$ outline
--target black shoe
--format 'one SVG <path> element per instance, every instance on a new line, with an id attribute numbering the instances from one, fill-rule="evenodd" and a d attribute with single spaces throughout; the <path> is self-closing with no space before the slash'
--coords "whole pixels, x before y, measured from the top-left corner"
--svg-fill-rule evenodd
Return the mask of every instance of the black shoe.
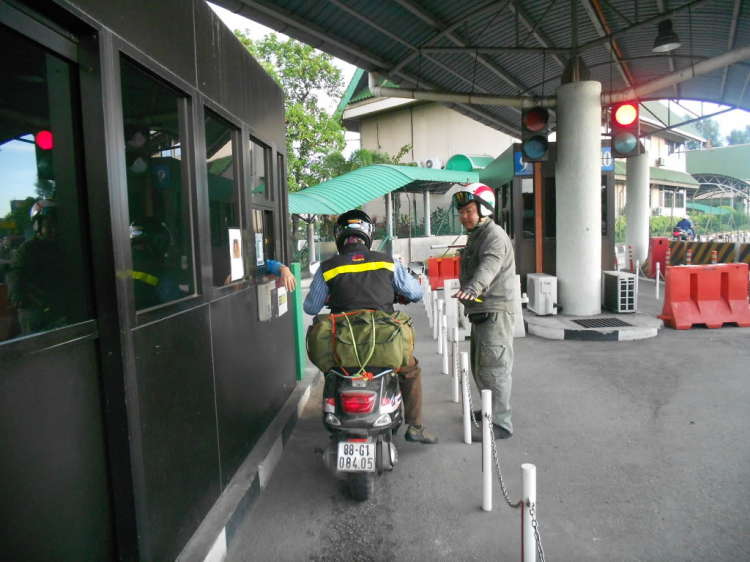
<path id="1" fill-rule="evenodd" d="M 513 434 L 506 429 L 493 422 L 492 427 L 495 440 L 502 439 L 506 439 L 511 438 Z M 472 432 L 472 441 L 481 442 L 483 438 L 481 428 Z"/>

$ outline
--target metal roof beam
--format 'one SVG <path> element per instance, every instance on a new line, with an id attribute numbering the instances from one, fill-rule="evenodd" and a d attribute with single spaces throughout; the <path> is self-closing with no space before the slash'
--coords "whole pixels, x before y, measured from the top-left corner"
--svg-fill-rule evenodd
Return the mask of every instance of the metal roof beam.
<path id="1" fill-rule="evenodd" d="M 550 42 L 537 28 L 541 20 L 536 24 L 532 25 L 530 18 L 517 2 L 511 1 L 508 5 L 509 11 L 518 16 L 519 20 L 535 38 L 542 47 L 550 49 L 554 51 L 555 49 L 550 46 Z M 556 61 L 561 68 L 565 68 L 565 62 L 555 53 L 552 58 Z"/>
<path id="2" fill-rule="evenodd" d="M 609 31 L 609 27 L 606 21 L 602 21 L 603 15 L 593 4 L 592 0 L 580 0 L 588 15 L 589 19 L 595 28 L 600 37 L 604 37 L 608 35 Z M 609 52 L 611 58 L 614 58 L 614 63 L 617 69 L 627 86 L 631 86 L 633 82 L 632 77 L 621 60 L 622 54 L 619 48 L 613 40 L 604 44 L 605 49 Z"/>
<path id="3" fill-rule="evenodd" d="M 738 23 L 741 0 L 735 0 L 729 33 L 727 49 L 730 50 L 734 47 L 734 43 L 737 24 Z M 729 67 L 725 67 L 722 77 L 719 99 L 723 101 L 724 97 Z"/>
<path id="4" fill-rule="evenodd" d="M 474 56 L 477 54 L 505 54 L 522 53 L 543 55 L 544 54 L 571 54 L 573 49 L 565 48 L 508 47 L 478 47 L 467 46 L 463 47 L 423 47 L 418 50 L 423 53 L 468 54 Z"/>
<path id="5" fill-rule="evenodd" d="M 515 78 L 509 74 L 501 67 L 481 56 L 476 56 L 477 61 L 499 78 L 515 89 L 524 92 L 528 89 Z M 393 0 L 398 4 L 412 12 L 419 11 L 425 16 L 421 19 L 429 18 L 438 25 L 437 29 L 448 27 L 436 18 L 434 18 L 427 12 L 415 5 L 409 0 Z M 445 37 L 453 42 L 460 47 L 466 47 L 466 41 L 462 38 L 453 30 L 445 34 Z"/>
<path id="6" fill-rule="evenodd" d="M 677 8 L 639 22 L 629 27 L 615 31 L 606 36 L 595 39 L 579 46 L 578 50 L 580 54 L 600 44 L 608 42 L 611 38 L 618 37 L 628 34 L 639 28 L 646 26 L 651 26 L 693 8 L 696 8 L 705 4 L 714 2 L 716 0 L 695 0 Z"/>
<path id="7" fill-rule="evenodd" d="M 402 6 L 413 13 L 415 9 L 420 14 L 415 14 L 434 28 L 440 32 L 420 46 L 422 47 L 431 46 L 464 23 L 480 17 L 486 16 L 503 10 L 511 0 L 505 0 L 486 6 L 475 11 L 460 20 L 441 30 L 442 24 L 405 0 L 396 0 Z M 412 53 L 401 61 L 389 71 L 396 72 L 417 58 L 418 53 Z"/>

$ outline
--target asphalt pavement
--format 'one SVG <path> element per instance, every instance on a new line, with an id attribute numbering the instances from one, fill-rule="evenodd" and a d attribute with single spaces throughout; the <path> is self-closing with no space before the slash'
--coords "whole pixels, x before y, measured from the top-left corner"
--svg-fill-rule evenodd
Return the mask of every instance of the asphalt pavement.
<path id="1" fill-rule="evenodd" d="M 533 463 L 537 468 L 537 512 L 541 539 L 547 561 L 750 561 L 750 328 L 725 327 L 721 329 L 665 330 L 655 338 L 628 342 L 553 341 L 533 336 L 516 339 L 512 398 L 514 437 L 497 442 L 503 479 L 513 501 L 521 497 L 521 463 Z M 481 444 L 464 445 L 460 404 L 451 402 L 451 377 L 440 374 L 442 361 L 422 304 L 405 308 L 414 319 L 418 337 L 415 353 L 422 365 L 425 425 L 441 439 L 439 444 L 430 446 L 405 442 L 402 428 L 396 439 L 400 459 L 394 471 L 377 478 L 375 499 L 359 504 L 323 465 L 320 451 L 329 440 L 321 419 L 321 383 L 316 385 L 266 487 L 230 543 L 227 561 L 377 562 L 386 561 L 520 561 L 521 511 L 507 506 L 495 477 L 492 512 L 482 511 Z M 652 282 L 641 282 L 639 310 L 656 315 L 660 310 Z M 481 402 L 474 388 L 474 403 Z M 468 339 L 460 349 L 468 351 Z"/>

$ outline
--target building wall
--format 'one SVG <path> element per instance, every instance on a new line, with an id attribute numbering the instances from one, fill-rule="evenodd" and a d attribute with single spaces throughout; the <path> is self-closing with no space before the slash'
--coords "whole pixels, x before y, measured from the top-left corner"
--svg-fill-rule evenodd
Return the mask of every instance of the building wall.
<path id="1" fill-rule="evenodd" d="M 360 126 L 361 148 L 383 152 L 394 157 L 404 145 L 412 144 L 413 148 L 401 161 L 405 163 L 412 161 L 420 162 L 421 167 L 429 158 L 440 158 L 442 168 L 454 154 L 485 154 L 495 158 L 504 152 L 513 142 L 513 138 L 439 104 L 416 105 L 363 119 Z M 423 196 L 419 194 L 396 194 L 400 198 L 404 215 L 408 205 L 412 205 L 416 196 L 417 222 L 423 220 L 424 214 Z M 431 195 L 430 207 L 433 211 L 436 207 L 448 208 L 451 203 L 452 190 L 444 195 Z M 382 199 L 364 205 L 364 210 L 374 216 L 382 217 L 385 213 L 385 205 Z"/>

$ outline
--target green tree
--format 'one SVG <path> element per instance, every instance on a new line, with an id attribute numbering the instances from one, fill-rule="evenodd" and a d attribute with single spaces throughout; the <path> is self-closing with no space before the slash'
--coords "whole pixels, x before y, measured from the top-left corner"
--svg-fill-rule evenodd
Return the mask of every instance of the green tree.
<path id="1" fill-rule="evenodd" d="M 719 123 L 713 119 L 709 118 L 705 118 L 692 124 L 710 144 L 713 147 L 719 147 L 723 145 L 723 138 L 720 131 Z M 694 150 L 703 148 L 703 142 L 692 140 L 686 142 L 686 148 L 689 150 Z M 692 117 L 686 114 L 685 119 L 691 119 Z"/>
<path id="2" fill-rule="evenodd" d="M 319 174 L 327 179 L 331 179 L 360 168 L 375 164 L 400 164 L 402 159 L 412 148 L 412 144 L 407 144 L 402 147 L 397 155 L 392 157 L 383 152 L 366 149 L 360 149 L 352 152 L 347 159 L 340 151 L 327 155 L 320 164 L 319 170 Z"/>
<path id="3" fill-rule="evenodd" d="M 750 143 L 750 125 L 747 125 L 744 130 L 737 129 L 733 129 L 730 133 L 726 138 L 728 145 L 733 145 L 746 144 Z"/>
<path id="4" fill-rule="evenodd" d="M 285 92 L 285 103 L 288 189 L 292 192 L 317 184 L 324 179 L 319 175 L 320 163 L 326 155 L 343 149 L 345 141 L 341 123 L 321 106 L 319 95 L 323 93 L 335 99 L 341 96 L 343 84 L 340 71 L 332 62 L 333 58 L 291 38 L 282 42 L 274 32 L 258 40 L 251 39 L 248 31 L 235 30 L 235 35 Z"/>

